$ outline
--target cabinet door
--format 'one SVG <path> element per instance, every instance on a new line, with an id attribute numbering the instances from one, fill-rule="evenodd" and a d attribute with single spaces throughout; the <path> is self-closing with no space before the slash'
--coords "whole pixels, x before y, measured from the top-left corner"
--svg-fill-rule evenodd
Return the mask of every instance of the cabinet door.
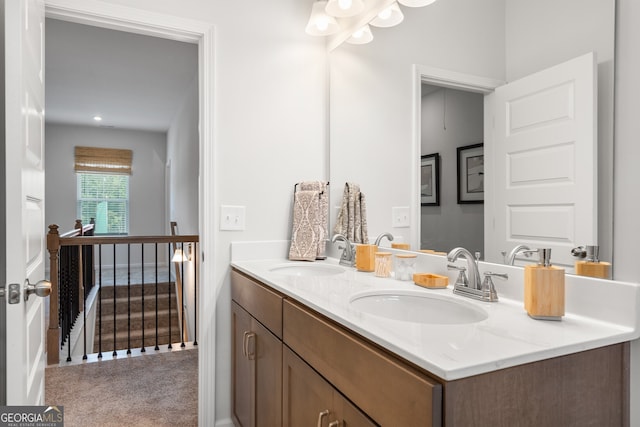
<path id="1" fill-rule="evenodd" d="M 373 427 L 377 425 L 372 421 L 345 398 L 307 364 L 287 347 L 283 345 L 284 383 L 283 393 L 284 397 L 283 414 L 284 426 L 360 427 Z"/>
<path id="2" fill-rule="evenodd" d="M 280 426 L 282 421 L 282 342 L 240 306 L 232 301 L 232 335 L 233 361 L 232 372 L 233 396 L 232 411 L 234 422 L 240 427 L 271 426 Z"/>
<path id="3" fill-rule="evenodd" d="M 287 427 L 310 426 L 327 426 L 330 419 L 334 420 L 337 414 L 332 410 L 333 402 L 333 388 L 287 347 L 284 345 L 283 356 L 283 372 L 284 376 L 283 387 L 283 426 Z"/>
<path id="4" fill-rule="evenodd" d="M 255 390 L 253 367 L 253 361 L 247 357 L 248 335 L 251 331 L 251 316 L 236 303 L 232 301 L 232 403 L 232 414 L 236 425 L 240 427 L 251 427 L 252 410 L 254 403 Z"/>
<path id="5" fill-rule="evenodd" d="M 254 414 L 253 426 L 282 426 L 282 342 L 255 319 L 252 319 L 251 331 L 255 334 L 255 349 L 249 342 L 249 357 L 253 357 L 255 381 Z"/>

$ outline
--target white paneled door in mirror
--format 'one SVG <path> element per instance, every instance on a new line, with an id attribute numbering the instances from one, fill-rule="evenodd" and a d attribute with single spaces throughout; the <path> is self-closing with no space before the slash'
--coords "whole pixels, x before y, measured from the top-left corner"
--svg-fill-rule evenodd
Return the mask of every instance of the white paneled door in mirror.
<path id="1" fill-rule="evenodd" d="M 492 167 L 487 169 L 487 180 L 491 180 L 494 191 L 485 214 L 485 243 L 486 261 L 502 262 L 502 251 L 508 252 L 517 244 L 525 244 L 532 248 L 552 248 L 552 263 L 572 269 L 575 261 L 570 251 L 575 246 L 597 244 L 597 154 L 596 133 L 597 109 L 596 104 L 597 88 L 595 55 L 590 53 L 520 79 L 496 89 L 488 103 L 494 110 Z"/>

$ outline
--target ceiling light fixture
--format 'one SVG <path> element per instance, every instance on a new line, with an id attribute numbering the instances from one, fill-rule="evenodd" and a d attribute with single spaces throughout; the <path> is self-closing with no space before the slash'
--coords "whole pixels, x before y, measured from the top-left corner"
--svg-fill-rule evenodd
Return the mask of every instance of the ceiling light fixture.
<path id="1" fill-rule="evenodd" d="M 371 31 L 369 25 L 366 25 L 354 32 L 350 38 L 345 41 L 351 44 L 365 44 L 370 42 L 374 39 Z"/>
<path id="2" fill-rule="evenodd" d="M 404 16 L 397 2 L 387 7 L 378 13 L 378 15 L 369 24 L 378 27 L 391 27 L 399 24 L 404 20 Z"/>
<path id="3" fill-rule="evenodd" d="M 327 4 L 325 9 L 326 13 L 332 16 L 341 18 L 354 16 L 360 13 L 364 10 L 364 4 L 362 0 L 329 0 Z"/>
<path id="4" fill-rule="evenodd" d="M 408 7 L 423 7 L 431 4 L 435 2 L 437 0 L 398 0 L 400 4 L 401 4 Z"/>
<path id="5" fill-rule="evenodd" d="M 102 117 L 99 115 L 95 115 L 93 118 L 94 121 L 98 122 L 102 121 Z"/>
<path id="6" fill-rule="evenodd" d="M 314 36 L 324 36 L 336 33 L 340 29 L 338 24 L 334 17 L 328 15 L 325 11 L 327 0 L 320 0 L 315 2 L 314 2 L 309 20 L 305 30 L 307 34 Z"/>
<path id="7" fill-rule="evenodd" d="M 314 36 L 326 36 L 338 33 L 335 37 L 329 39 L 329 48 L 332 49 L 338 46 L 343 41 L 353 44 L 365 44 L 373 40 L 373 35 L 369 26 L 384 27 L 390 27 L 400 24 L 404 19 L 404 15 L 399 5 L 415 8 L 429 5 L 438 0 L 406 0 L 367 2 L 366 7 L 362 0 L 318 0 L 313 3 L 310 17 L 305 30 L 307 34 Z M 354 28 L 359 29 L 353 32 Z"/>

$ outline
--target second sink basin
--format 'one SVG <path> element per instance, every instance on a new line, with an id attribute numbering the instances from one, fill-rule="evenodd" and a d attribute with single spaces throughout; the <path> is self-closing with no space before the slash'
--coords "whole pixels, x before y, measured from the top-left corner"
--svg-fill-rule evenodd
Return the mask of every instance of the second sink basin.
<path id="1" fill-rule="evenodd" d="M 363 312 L 390 319 L 408 322 L 430 324 L 462 324 L 479 322 L 488 318 L 488 313 L 481 308 L 469 303 L 444 296 L 428 295 L 420 293 L 397 291 L 378 291 L 355 295 L 350 302 L 352 307 Z"/>
<path id="2" fill-rule="evenodd" d="M 292 276 L 323 276 L 339 274 L 345 271 L 342 267 L 334 265 L 310 263 L 308 264 L 303 263 L 299 264 L 290 263 L 292 264 L 284 264 L 274 267 L 269 270 L 274 273 Z"/>

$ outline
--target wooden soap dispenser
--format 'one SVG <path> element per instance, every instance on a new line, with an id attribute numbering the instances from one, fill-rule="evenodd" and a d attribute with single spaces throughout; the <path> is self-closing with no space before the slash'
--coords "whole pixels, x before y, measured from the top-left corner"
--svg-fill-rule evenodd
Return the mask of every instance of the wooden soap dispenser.
<path id="1" fill-rule="evenodd" d="M 611 264 L 607 262 L 601 262 L 599 259 L 599 247 L 596 245 L 587 245 L 575 248 L 571 250 L 572 255 L 579 258 L 584 258 L 584 260 L 575 261 L 575 271 L 577 275 L 608 279 L 610 278 Z"/>
<path id="2" fill-rule="evenodd" d="M 524 269 L 524 303 L 525 309 L 530 317 L 540 320 L 560 320 L 565 313 L 565 270 L 551 265 L 551 249 L 546 248 L 544 249 L 538 249 L 539 261 L 537 265 L 527 265 Z"/>

